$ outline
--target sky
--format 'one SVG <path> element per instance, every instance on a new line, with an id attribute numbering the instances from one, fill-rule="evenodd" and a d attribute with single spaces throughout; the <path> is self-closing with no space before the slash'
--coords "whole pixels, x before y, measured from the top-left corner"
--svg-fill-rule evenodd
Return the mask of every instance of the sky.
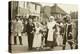
<path id="1" fill-rule="evenodd" d="M 73 12 L 78 10 L 78 6 L 75 4 L 57 4 L 59 7 L 68 13 Z M 55 4 L 53 3 L 39 3 L 43 5 L 41 6 L 53 6 Z"/>

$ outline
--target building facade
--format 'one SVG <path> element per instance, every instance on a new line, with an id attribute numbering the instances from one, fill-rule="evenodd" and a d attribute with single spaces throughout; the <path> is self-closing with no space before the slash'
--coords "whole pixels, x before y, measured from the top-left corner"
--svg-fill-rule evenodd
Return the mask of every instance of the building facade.
<path id="1" fill-rule="evenodd" d="M 10 6 L 9 10 L 11 13 L 11 19 L 14 19 L 15 17 L 18 13 L 18 2 L 16 1 L 11 1 L 9 2 Z"/>
<path id="2" fill-rule="evenodd" d="M 41 20 L 45 20 L 43 21 L 48 20 L 48 18 L 49 18 L 51 14 L 51 10 L 50 6 L 45 6 L 41 8 L 41 16 L 43 19 Z"/>
<path id="3" fill-rule="evenodd" d="M 51 8 L 51 15 L 55 17 L 55 18 L 60 20 L 61 19 L 62 21 L 63 16 L 67 15 L 67 13 L 56 4 L 54 4 Z"/>
<path id="4" fill-rule="evenodd" d="M 28 18 L 30 14 L 32 16 L 37 16 L 39 19 L 40 17 L 41 5 L 37 3 L 33 2 L 28 2 L 24 1 L 26 2 L 22 1 L 12 1 L 10 2 L 11 4 L 11 18 L 15 18 L 15 16 L 22 16 L 24 18 Z"/>
<path id="5" fill-rule="evenodd" d="M 54 16 L 56 20 L 57 19 L 58 21 L 58 19 L 62 20 L 64 18 L 62 17 L 68 14 L 63 10 L 56 4 L 52 5 L 54 6 L 45 6 L 41 9 L 44 10 L 40 13 L 42 14 L 43 12 L 43 18 L 49 18 L 49 16 Z"/>
<path id="6" fill-rule="evenodd" d="M 26 17 L 24 16 L 28 17 L 29 15 L 34 16 L 36 16 L 40 18 L 40 11 L 41 5 L 37 3 L 31 2 L 18 2 L 18 15 L 21 16 Z"/>

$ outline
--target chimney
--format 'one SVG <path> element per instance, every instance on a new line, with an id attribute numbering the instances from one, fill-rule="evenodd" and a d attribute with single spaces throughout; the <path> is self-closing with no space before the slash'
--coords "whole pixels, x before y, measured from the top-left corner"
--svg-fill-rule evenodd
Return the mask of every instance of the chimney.
<path id="1" fill-rule="evenodd" d="M 55 6 L 57 6 L 56 2 L 54 5 Z"/>

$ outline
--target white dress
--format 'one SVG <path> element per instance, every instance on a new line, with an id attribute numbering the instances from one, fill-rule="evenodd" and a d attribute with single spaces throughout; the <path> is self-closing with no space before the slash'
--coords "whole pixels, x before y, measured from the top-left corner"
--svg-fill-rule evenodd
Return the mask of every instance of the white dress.
<path id="1" fill-rule="evenodd" d="M 41 28 L 39 27 L 38 29 L 36 26 L 36 30 L 33 41 L 33 46 L 34 48 L 39 47 L 41 47 L 41 40 L 42 34 L 39 32 Z"/>
<path id="2" fill-rule="evenodd" d="M 49 22 L 47 25 L 48 29 L 49 29 L 48 33 L 48 37 L 47 40 L 49 41 L 53 41 L 53 34 L 55 30 L 55 29 L 52 28 L 55 26 L 56 22 L 54 20 L 53 22 Z"/>
<path id="3" fill-rule="evenodd" d="M 60 36 L 60 28 L 58 24 L 57 27 L 57 33 L 56 31 L 57 37 L 56 39 L 57 45 L 62 45 L 63 43 L 63 39 L 61 34 Z"/>

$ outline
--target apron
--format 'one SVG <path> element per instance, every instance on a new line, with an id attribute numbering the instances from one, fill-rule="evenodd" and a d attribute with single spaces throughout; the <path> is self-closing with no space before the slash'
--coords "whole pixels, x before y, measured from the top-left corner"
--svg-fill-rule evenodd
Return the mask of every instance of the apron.
<path id="1" fill-rule="evenodd" d="M 50 41 L 54 41 L 54 38 L 53 37 L 55 29 L 52 28 L 55 26 L 55 22 L 49 22 L 47 26 L 48 26 L 49 31 L 48 32 L 48 36 L 47 40 Z"/>

